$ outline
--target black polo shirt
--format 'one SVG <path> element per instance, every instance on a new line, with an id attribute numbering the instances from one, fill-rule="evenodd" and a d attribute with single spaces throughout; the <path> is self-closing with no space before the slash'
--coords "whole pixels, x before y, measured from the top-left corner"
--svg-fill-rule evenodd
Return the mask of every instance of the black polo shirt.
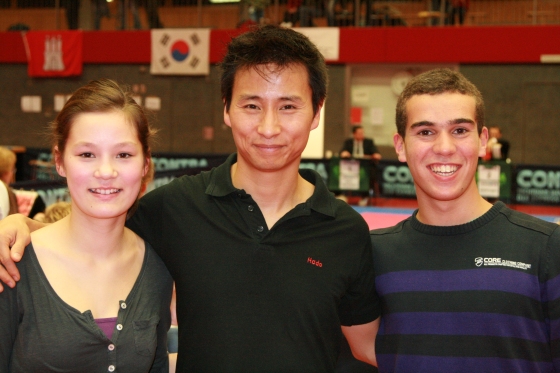
<path id="1" fill-rule="evenodd" d="M 149 193 L 141 199 L 138 210 L 127 225 L 153 245 L 167 266 L 176 282 L 179 331 L 179 352 L 177 372 L 332 372 L 335 368 L 341 337 L 340 325 L 363 324 L 375 320 L 373 267 L 368 227 L 362 217 L 352 208 L 332 195 L 318 174 L 310 170 L 300 170 L 301 175 L 315 186 L 315 191 L 309 200 L 293 208 L 269 230 L 258 205 L 247 192 L 234 188 L 229 171 L 237 157 L 233 153 L 222 166 L 198 175 L 181 177 Z"/>

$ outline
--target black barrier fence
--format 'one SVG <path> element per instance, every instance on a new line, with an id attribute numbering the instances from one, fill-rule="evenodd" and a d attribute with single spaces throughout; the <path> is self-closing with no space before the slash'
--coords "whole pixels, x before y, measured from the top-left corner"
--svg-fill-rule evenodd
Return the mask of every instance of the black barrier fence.
<path id="1" fill-rule="evenodd" d="M 504 162 L 480 162 L 478 178 L 480 193 L 494 190 L 497 195 L 484 195 L 494 199 L 499 199 L 507 203 L 542 205 L 560 205 L 560 167 L 532 165 L 514 165 Z M 33 190 L 38 192 L 47 206 L 57 201 L 69 199 L 64 181 L 58 177 L 53 165 L 50 151 L 43 149 L 27 149 L 25 153 L 18 154 L 17 181 L 11 186 L 17 190 Z M 148 188 L 149 191 L 167 183 L 176 177 L 184 175 L 193 175 L 217 166 L 225 161 L 227 154 L 191 154 L 157 153 L 153 157 L 156 173 L 153 181 Z M 360 161 L 360 183 L 357 190 L 365 189 L 370 170 L 374 172 L 380 197 L 399 198 L 416 198 L 414 183 L 407 164 L 391 160 L 381 160 L 371 169 L 367 171 L 368 162 Z M 340 171 L 340 159 L 302 159 L 300 168 L 308 168 L 317 171 L 332 191 L 338 193 L 345 190 L 339 185 Z M 487 169 L 490 176 L 483 175 Z M 493 189 L 492 182 L 496 183 Z"/>

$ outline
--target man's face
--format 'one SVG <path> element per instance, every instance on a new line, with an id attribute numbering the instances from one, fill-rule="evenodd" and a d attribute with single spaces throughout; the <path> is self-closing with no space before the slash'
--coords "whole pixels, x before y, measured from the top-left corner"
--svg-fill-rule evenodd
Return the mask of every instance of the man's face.
<path id="1" fill-rule="evenodd" d="M 364 132 L 363 128 L 358 128 L 360 129 L 356 129 L 353 134 L 354 140 L 359 141 L 363 141 L 365 136 L 364 137 Z"/>
<path id="2" fill-rule="evenodd" d="M 303 65 L 295 64 L 280 70 L 274 65 L 259 66 L 260 73 L 253 68 L 241 70 L 236 73 L 229 112 L 224 109 L 224 121 L 231 128 L 238 153 L 238 163 L 260 171 L 278 171 L 295 164 L 299 167 L 299 159 L 307 144 L 310 131 L 319 125 L 320 109 L 314 115 L 312 101 L 312 92 L 308 82 L 308 74 Z"/>
<path id="3" fill-rule="evenodd" d="M 408 119 L 405 138 L 395 133 L 394 142 L 399 160 L 408 164 L 415 183 L 418 198 L 427 198 L 440 201 L 449 201 L 458 199 L 464 195 L 478 192 L 474 178 L 477 167 L 479 157 L 484 156 L 488 133 L 486 127 L 478 136 L 475 109 L 475 101 L 473 97 L 456 93 L 444 93 L 436 95 L 417 95 L 410 98 L 406 105 Z"/>

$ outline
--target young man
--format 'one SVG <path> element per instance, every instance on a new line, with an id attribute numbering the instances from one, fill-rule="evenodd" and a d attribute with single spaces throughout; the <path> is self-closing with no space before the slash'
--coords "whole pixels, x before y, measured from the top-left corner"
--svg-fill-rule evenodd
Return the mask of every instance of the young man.
<path id="1" fill-rule="evenodd" d="M 489 133 L 484 126 L 484 106 L 480 91 L 462 75 L 447 69 L 438 69 L 421 74 L 410 81 L 398 100 L 396 117 L 398 132 L 394 137 L 394 145 L 400 161 L 408 163 L 415 184 L 419 208 L 411 217 L 393 227 L 371 232 L 377 292 L 381 306 L 381 323 L 376 342 L 376 349 L 380 372 L 527 372 L 527 373 L 560 371 L 560 285 L 560 230 L 558 226 L 512 210 L 499 201 L 493 206 L 480 196 L 475 180 L 478 158 L 484 154 Z"/>
<path id="2" fill-rule="evenodd" d="M 298 168 L 310 131 L 317 127 L 321 108 L 326 95 L 327 79 L 326 67 L 320 52 L 306 37 L 292 30 L 266 26 L 232 39 L 222 64 L 222 95 L 224 103 L 224 122 L 231 127 L 237 150 L 222 166 L 193 177 L 182 177 L 144 196 L 128 226 L 151 243 L 166 264 L 176 283 L 179 342 L 177 372 L 334 372 L 341 339 L 341 327 L 356 357 L 375 364 L 374 341 L 378 323 L 373 296 L 373 266 L 367 224 L 352 208 L 332 196 L 317 173 Z M 4 242 L 14 241 L 13 224 L 0 230 Z M 19 231 L 13 250 L 19 252 L 27 237 Z M 10 269 L 8 247 L 2 247 L 1 261 Z"/>

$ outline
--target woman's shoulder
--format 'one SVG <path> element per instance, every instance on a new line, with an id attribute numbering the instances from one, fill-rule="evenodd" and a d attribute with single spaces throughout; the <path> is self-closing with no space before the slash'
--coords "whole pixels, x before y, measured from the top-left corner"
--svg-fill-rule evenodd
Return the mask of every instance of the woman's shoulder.
<path id="1" fill-rule="evenodd" d="M 144 261 L 146 264 L 150 264 L 154 262 L 159 263 L 165 267 L 161 259 L 153 248 L 152 245 L 127 227 L 125 227 L 127 234 L 132 234 L 135 239 L 136 244 L 138 249 L 144 251 Z"/>

